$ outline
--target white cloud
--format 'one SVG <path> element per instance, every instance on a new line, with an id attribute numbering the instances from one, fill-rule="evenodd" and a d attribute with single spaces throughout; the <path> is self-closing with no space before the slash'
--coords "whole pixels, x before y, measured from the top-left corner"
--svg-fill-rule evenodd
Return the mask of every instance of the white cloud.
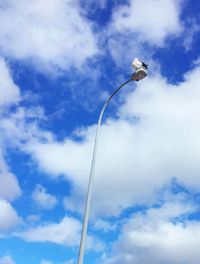
<path id="1" fill-rule="evenodd" d="M 32 194 L 32 198 L 37 205 L 42 208 L 47 209 L 51 209 L 55 207 L 57 203 L 57 198 L 52 195 L 46 192 L 46 189 L 42 186 L 38 184 Z"/>
<path id="2" fill-rule="evenodd" d="M 155 62 L 152 60 L 152 56 L 155 52 L 157 47 L 162 47 L 169 43 L 169 37 L 176 37 L 181 35 L 184 30 L 184 27 L 180 18 L 183 7 L 183 1 L 179 0 L 151 0 L 147 1 L 143 0 L 129 0 L 127 3 L 120 5 L 113 9 L 111 20 L 108 24 L 106 32 L 106 38 L 108 49 L 117 66 L 122 69 L 130 67 L 133 57 L 138 57 L 147 62 L 152 66 Z"/>
<path id="3" fill-rule="evenodd" d="M 74 264 L 76 262 L 72 259 L 69 260 L 61 263 L 59 264 Z"/>
<path id="4" fill-rule="evenodd" d="M 75 247 L 79 246 L 80 240 L 80 236 L 82 227 L 82 223 L 76 219 L 74 218 L 65 216 L 60 222 L 56 223 L 46 223 L 37 227 L 27 229 L 27 230 L 19 232 L 13 233 L 13 236 L 19 237 L 29 242 L 49 242 L 69 247 Z M 92 236 L 88 235 L 87 240 L 87 250 L 102 251 L 104 248 L 104 243 L 98 239 Z"/>
<path id="5" fill-rule="evenodd" d="M 9 256 L 7 255 L 0 257 L 0 264 L 15 264 L 14 260 Z"/>
<path id="6" fill-rule="evenodd" d="M 183 46 L 187 52 L 188 51 L 189 51 L 193 49 L 193 42 L 195 35 L 200 31 L 198 22 L 194 19 L 190 19 L 190 20 L 186 22 L 184 35 Z"/>
<path id="7" fill-rule="evenodd" d="M 0 232 L 4 232 L 3 233 L 9 230 L 17 225 L 21 222 L 21 220 L 14 208 L 11 205 L 11 204 L 6 201 L 2 199 L 0 199 L 0 213 L 1 211 L 0 218 Z"/>
<path id="8" fill-rule="evenodd" d="M 28 141 L 33 141 L 35 138 L 43 141 L 50 140 L 51 140 L 52 136 L 50 132 L 48 132 L 44 131 L 39 128 L 39 124 L 41 120 L 44 120 L 43 110 L 39 107 L 34 107 L 28 108 L 22 107 L 18 107 L 15 112 L 9 113 L 9 115 L 3 116 L 2 115 L 0 126 L 0 131 L 2 135 L 3 140 L 2 141 L 6 148 L 6 143 L 13 146 L 19 146 L 21 150 L 23 144 Z"/>
<path id="9" fill-rule="evenodd" d="M 15 175 L 10 172 L 0 151 L 0 180 L 1 184 L 0 193 L 0 198 L 8 200 L 12 200 L 19 196 L 21 194 L 21 190 L 19 184 Z"/>
<path id="10" fill-rule="evenodd" d="M 185 81 L 176 85 L 171 85 L 164 79 L 159 76 L 149 78 L 139 83 L 135 92 L 127 95 L 126 101 L 119 111 L 117 119 L 109 119 L 102 125 L 99 141 L 99 145 L 95 175 L 95 183 L 93 193 L 94 214 L 107 215 L 117 215 L 125 208 L 134 204 L 152 202 L 158 190 L 170 182 L 174 177 L 181 183 L 192 189 L 199 190 L 200 186 L 199 164 L 200 150 L 199 140 L 200 128 L 198 120 L 198 113 L 200 113 L 200 105 L 199 101 L 200 95 L 199 84 L 200 68 L 196 67 L 185 75 Z M 82 141 L 77 142 L 67 139 L 62 142 L 50 141 L 46 143 L 36 142 L 27 145 L 26 149 L 38 163 L 40 167 L 47 172 L 56 176 L 63 174 L 73 183 L 72 195 L 65 200 L 65 207 L 71 210 L 82 210 L 83 194 L 86 190 L 89 174 L 92 151 L 94 140 L 95 127 L 93 126 L 82 130 Z"/>
<path id="11" fill-rule="evenodd" d="M 147 41 L 155 45 L 161 45 L 167 36 L 171 34 L 176 34 L 180 33 L 181 29 L 181 25 L 179 16 L 180 14 L 180 1 L 174 0 L 151 0 L 147 1 L 143 0 L 131 0 L 129 5 L 124 5 L 120 6 L 114 11 L 111 25 L 112 31 L 124 32 L 134 32 L 139 34 L 138 39 L 143 41 Z"/>
<path id="12" fill-rule="evenodd" d="M 40 263 L 41 264 L 52 264 L 54 263 L 48 260 L 43 259 Z M 70 259 L 72 260 L 66 261 L 61 263 L 60 261 L 59 264 L 74 264 L 74 260 Z"/>
<path id="13" fill-rule="evenodd" d="M 45 144 L 41 144 L 38 142 L 28 142 L 27 147 L 26 146 L 27 151 L 33 151 L 34 158 L 39 158 L 43 155 L 43 159 L 41 164 L 42 168 L 48 170 L 46 171 L 54 175 L 65 173 L 72 176 L 77 176 L 73 179 L 78 183 L 81 179 L 84 183 L 85 179 L 82 177 L 82 173 L 84 174 L 89 171 L 89 167 L 90 161 L 88 155 L 91 151 L 91 146 L 90 142 L 86 142 L 90 144 L 81 143 L 77 143 L 71 140 L 67 140 L 64 142 L 58 143 L 53 141 L 49 141 L 49 143 Z M 78 167 L 77 165 L 78 162 Z"/>
<path id="14" fill-rule="evenodd" d="M 62 245 L 71 246 L 76 246 L 79 244 L 79 240 L 81 228 L 81 223 L 75 219 L 70 217 L 65 217 L 58 223 L 53 223 L 45 224 L 41 226 L 34 228 L 32 228 L 26 231 L 16 234 L 16 236 L 18 236 L 22 238 L 27 241 L 50 242 Z"/>
<path id="15" fill-rule="evenodd" d="M 0 194 L 0 198 L 2 198 L 11 201 L 20 196 L 22 192 L 16 175 L 11 172 L 5 158 L 8 156 L 8 147 L 19 147 L 21 151 L 23 143 L 36 137 L 37 138 L 43 139 L 51 137 L 50 133 L 43 133 L 38 127 L 38 120 L 40 119 L 41 113 L 40 108 L 26 109 L 22 107 L 17 107 L 14 113 L 2 111 L 1 115 L 0 130 L 0 179 L 1 183 Z"/>
<path id="16" fill-rule="evenodd" d="M 183 217 L 186 215 L 195 212 L 197 208 L 196 208 L 184 201 L 177 202 L 176 199 L 170 202 L 166 202 L 163 206 L 156 208 L 151 208 L 145 212 L 136 214 L 131 217 L 124 226 L 118 240 L 113 247 L 112 257 L 108 258 L 105 255 L 100 263 L 111 264 L 118 264 L 122 262 L 126 264 L 135 263 L 164 264 L 168 263 L 175 264 L 190 263 L 195 264 L 199 263 L 199 259 L 200 255 L 198 246 L 200 242 L 200 222 L 196 221 L 190 221 Z"/>
<path id="17" fill-rule="evenodd" d="M 94 227 L 96 230 L 100 230 L 106 232 L 115 231 L 117 227 L 117 225 L 107 221 L 100 219 L 99 218 L 96 222 L 95 220 Z"/>
<path id="18" fill-rule="evenodd" d="M 21 99 L 20 89 L 14 82 L 9 68 L 4 59 L 0 56 L 0 116 L 1 120 L 0 125 L 0 163 L 1 167 L 0 172 L 1 174 L 9 172 L 9 168 L 5 161 L 4 156 L 6 153 L 7 146 L 18 144 L 23 141 L 30 140 L 35 137 L 37 138 L 41 136 L 43 139 L 47 137 L 48 139 L 51 138 L 51 133 L 45 132 L 39 129 L 39 123 L 41 119 L 44 120 L 45 118 L 44 112 L 42 108 L 38 106 L 25 108 L 17 105 L 14 111 L 10 111 L 10 110 L 4 106 L 8 107 L 19 102 Z M 7 176 L 7 182 L 11 181 L 11 174 Z M 15 191 L 13 191 L 13 195 L 15 195 Z"/>
<path id="19" fill-rule="evenodd" d="M 49 261 L 44 259 L 44 260 L 41 261 L 40 264 L 53 264 L 53 262 Z"/>
<path id="20" fill-rule="evenodd" d="M 34 223 L 39 221 L 40 220 L 40 216 L 38 215 L 31 214 L 33 215 L 28 215 L 27 217 L 27 221 L 30 223 Z"/>
<path id="21" fill-rule="evenodd" d="M 0 107 L 9 105 L 18 102 L 20 98 L 20 92 L 19 88 L 15 85 L 13 81 L 9 70 L 4 59 L 0 57 Z"/>
<path id="22" fill-rule="evenodd" d="M 45 67 L 45 69 L 53 67 L 55 72 L 56 68 L 63 69 L 68 69 L 72 66 L 80 68 L 86 59 L 96 54 L 97 50 L 96 42 L 92 32 L 92 24 L 82 15 L 82 11 L 77 2 L 69 0 L 60 0 L 56 1 L 52 0 L 33 0 L 29 1 L 25 0 L 18 2 L 7 0 L 6 3 L 0 5 L 0 22 L 1 26 L 0 39 L 0 45 L 3 55 L 18 59 L 25 59 L 36 63 L 37 67 Z"/>
<path id="23" fill-rule="evenodd" d="M 8 67 L 4 59 L 0 57 L 0 116 L 1 120 L 0 127 L 0 180 L 1 184 L 0 193 L 0 198 L 6 199 L 8 200 L 12 200 L 21 194 L 21 192 L 16 176 L 12 173 L 11 173 L 9 168 L 6 162 L 4 157 L 6 153 L 5 152 L 5 135 L 1 128 L 2 124 L 3 126 L 4 115 L 6 115 L 6 119 L 8 115 L 8 107 L 19 102 L 20 98 L 20 90 L 18 86 L 14 83 Z"/>

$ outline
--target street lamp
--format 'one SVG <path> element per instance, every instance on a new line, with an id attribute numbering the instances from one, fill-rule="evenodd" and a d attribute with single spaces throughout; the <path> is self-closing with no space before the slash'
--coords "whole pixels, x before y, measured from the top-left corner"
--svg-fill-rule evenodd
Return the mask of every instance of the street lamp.
<path id="1" fill-rule="evenodd" d="M 85 248 L 87 233 L 88 224 L 90 207 L 91 203 L 91 198 L 94 176 L 93 178 L 94 173 L 97 147 L 99 130 L 101 124 L 102 118 L 106 108 L 114 95 L 124 86 L 131 81 L 138 81 L 146 77 L 147 75 L 148 65 L 140 61 L 136 58 L 132 61 L 132 65 L 135 70 L 135 71 L 128 80 L 118 87 L 110 96 L 105 103 L 100 113 L 96 130 L 96 133 L 94 146 L 92 160 L 90 174 L 87 193 L 86 202 L 85 207 L 83 224 L 81 238 L 80 243 L 78 260 L 78 264 L 83 264 L 83 260 L 85 251 Z"/>

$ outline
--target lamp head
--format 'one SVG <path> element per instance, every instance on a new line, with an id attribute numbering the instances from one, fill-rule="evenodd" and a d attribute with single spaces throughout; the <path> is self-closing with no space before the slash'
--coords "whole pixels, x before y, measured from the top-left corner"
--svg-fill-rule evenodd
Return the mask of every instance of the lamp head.
<path id="1" fill-rule="evenodd" d="M 132 63 L 132 65 L 135 70 L 135 71 L 132 75 L 132 79 L 136 81 L 142 80 L 144 78 L 148 75 L 148 65 L 141 61 L 140 61 L 136 58 L 135 58 Z"/>

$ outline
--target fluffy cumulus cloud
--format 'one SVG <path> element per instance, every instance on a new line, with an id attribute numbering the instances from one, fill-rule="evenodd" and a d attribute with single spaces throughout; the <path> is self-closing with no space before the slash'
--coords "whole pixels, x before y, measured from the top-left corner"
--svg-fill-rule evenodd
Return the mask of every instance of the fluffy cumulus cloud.
<path id="1" fill-rule="evenodd" d="M 15 264 L 14 260 L 8 255 L 7 255 L 0 257 L 0 264 Z"/>
<path id="2" fill-rule="evenodd" d="M 89 167 L 90 161 L 89 156 L 91 153 L 92 145 L 89 141 L 81 143 L 76 143 L 78 142 L 68 139 L 64 142 L 59 143 L 53 140 L 48 141 L 47 144 L 42 144 L 39 142 L 29 142 L 26 146 L 26 150 L 33 154 L 33 158 L 39 161 L 39 165 L 50 174 L 57 176 L 57 174 L 63 174 L 71 175 L 77 183 L 82 180 L 81 186 L 84 182 L 85 178 L 82 178 L 82 174 L 86 176 L 89 171 Z M 55 157 L 59 157 L 56 160 Z M 90 135 L 93 136 L 93 133 Z M 40 161 L 40 157 L 41 159 L 41 164 Z M 44 157 L 43 160 L 42 156 Z M 79 166 L 76 165 L 79 164 Z M 54 163 L 53 161 L 54 158 Z"/>
<path id="3" fill-rule="evenodd" d="M 195 190 L 200 190 L 199 160 L 200 154 L 199 138 L 200 130 L 197 114 L 200 110 L 199 97 L 199 84 L 200 68 L 198 66 L 185 75 L 185 80 L 178 84 L 172 85 L 158 75 L 147 79 L 138 84 L 136 91 L 128 95 L 126 101 L 119 111 L 117 119 L 107 119 L 101 129 L 95 176 L 94 196 L 95 214 L 117 215 L 125 208 L 134 204 L 152 202 L 158 190 L 170 182 L 174 177 L 182 184 Z M 78 132 L 82 139 L 77 142 L 67 139 L 63 142 L 49 141 L 48 143 L 34 142 L 34 144 L 28 144 L 26 149 L 38 163 L 41 168 L 51 174 L 56 176 L 63 174 L 74 183 L 71 197 L 66 198 L 65 207 L 71 210 L 78 210 L 82 196 L 85 191 L 87 185 L 94 139 L 95 127 L 91 126 Z"/>
<path id="4" fill-rule="evenodd" d="M 20 99 L 20 90 L 18 86 L 14 83 L 8 66 L 3 58 L 0 57 L 0 117 L 2 122 L 5 117 L 5 113 L 7 113 L 8 108 L 14 104 L 18 103 Z M 16 176 L 12 173 L 10 171 L 9 167 L 6 163 L 5 157 L 5 142 L 4 133 L 1 126 L 4 124 L 2 123 L 1 122 L 0 129 L 0 179 L 1 183 L 0 194 L 0 198 L 8 200 L 12 200 L 18 196 L 19 196 L 21 192 Z"/>
<path id="5" fill-rule="evenodd" d="M 52 136 L 50 132 L 46 131 L 43 131 L 39 126 L 41 121 L 44 120 L 43 110 L 39 107 L 32 107 L 28 108 L 22 107 L 18 107 L 14 112 L 10 112 L 7 116 L 7 114 L 3 115 L 2 116 L 0 127 L 0 131 L 2 135 L 3 143 L 3 144 L 6 148 L 6 143 L 16 147 L 21 147 L 22 150 L 22 144 L 28 141 L 32 141 L 36 138 L 38 140 L 50 140 Z"/>
<path id="6" fill-rule="evenodd" d="M 73 66 L 80 68 L 86 59 L 96 54 L 97 50 L 96 42 L 92 32 L 92 24 L 83 16 L 77 1 L 65 0 L 51 1 L 45 0 L 29 1 L 25 0 L 18 2 L 7 0 L 0 4 L 0 24 L 2 25 L 0 35 L 0 46 L 3 54 L 6 56 L 18 59 L 30 60 L 41 66 L 41 64 L 46 68 L 50 68 L 53 66 L 63 69 L 67 69 Z"/>
<path id="7" fill-rule="evenodd" d="M 1 210 L 0 219 L 0 232 L 3 233 L 10 230 L 12 228 L 19 224 L 21 221 L 21 220 L 16 211 L 11 205 L 11 204 L 4 200 L 0 199 L 0 212 Z"/>
<path id="8" fill-rule="evenodd" d="M 17 179 L 15 175 L 9 171 L 8 167 L 3 157 L 0 152 L 0 180 L 1 184 L 0 193 L 0 198 L 8 200 L 12 200 L 19 196 L 21 194 L 21 190 Z"/>
<path id="9" fill-rule="evenodd" d="M 71 217 L 66 216 L 58 223 L 50 223 L 44 224 L 40 226 L 29 229 L 26 230 L 21 232 L 15 233 L 13 235 L 21 238 L 27 241 L 32 242 L 49 242 L 69 247 L 72 247 L 79 246 L 80 240 L 80 235 L 82 227 L 82 223 L 76 219 Z M 87 241 L 87 248 L 91 250 L 100 251 L 104 248 L 104 243 L 92 236 L 88 236 Z"/>
<path id="10" fill-rule="evenodd" d="M 158 74 L 137 84 L 137 89 L 126 97 L 115 118 L 107 118 L 101 129 L 95 175 L 95 183 L 93 193 L 93 214 L 97 216 L 106 216 L 119 215 L 125 208 L 138 204 L 153 203 L 158 192 L 175 178 L 181 184 L 196 191 L 200 191 L 200 143 L 199 139 L 200 129 L 197 114 L 200 110 L 199 95 L 200 68 L 197 62 L 194 69 L 185 74 L 183 81 L 177 84 L 170 84 Z M 6 163 L 5 156 L 7 146 L 13 146 L 31 155 L 32 159 L 37 163 L 39 168 L 54 177 L 65 176 L 72 184 L 70 195 L 64 199 L 65 210 L 82 212 L 90 168 L 95 131 L 95 125 L 75 131 L 72 138 L 67 138 L 62 141 L 57 141 L 52 133 L 40 129 L 40 121 L 45 119 L 43 108 L 16 106 L 21 100 L 20 89 L 13 81 L 8 67 L 4 59 L 0 58 L 0 136 L 0 179 L 1 183 L 0 194 L 0 230 L 3 234 L 19 224 L 21 220 L 16 211 L 8 201 L 12 201 L 22 193 L 16 177 Z M 0 35 L 1 54 L 8 58 L 28 60 L 48 70 L 54 68 L 65 70 L 73 66 L 81 67 L 86 60 L 97 53 L 97 46 L 91 24 L 83 15 L 77 1 L 64 0 L 52 1 L 32 1 L 23 0 L 18 3 L 8 0 L 0 5 L 0 21 L 2 28 Z M 167 202 L 157 209 L 153 208 L 133 216 L 124 226 L 119 239 L 115 244 L 113 250 L 115 257 L 102 257 L 105 264 L 131 263 L 163 263 L 182 264 L 184 260 L 194 264 L 198 263 L 199 256 L 197 247 L 200 235 L 200 226 L 198 221 L 181 221 L 182 217 L 197 210 L 190 204 L 178 202 Z M 182 29 L 180 19 L 180 1 L 170 0 L 157 1 L 153 0 L 145 1 L 133 0 L 129 6 L 123 5 L 115 9 L 106 33 L 109 37 L 108 46 L 114 59 L 124 61 L 124 53 L 121 48 L 133 51 L 140 55 L 142 45 L 147 42 L 152 45 L 162 46 L 167 36 L 179 34 Z M 36 223 L 39 227 L 29 228 L 14 235 L 27 241 L 50 242 L 71 247 L 78 246 L 80 238 L 81 224 L 77 219 L 65 216 L 61 221 L 42 224 Z M 36 204 L 45 209 L 53 209 L 57 203 L 57 199 L 42 186 L 38 184 L 31 195 Z M 103 220 L 98 220 L 94 226 L 94 230 L 108 232 L 117 230 L 115 225 Z M 103 249 L 104 245 L 93 237 L 88 237 L 89 248 Z M 0 263 L 14 263 L 8 255 L 0 259 Z M 29 223 L 39 220 L 35 215 L 30 215 Z M 184 248 L 189 248 L 188 252 L 181 255 L 177 253 Z M 9 106 L 15 106 L 15 112 L 8 112 Z M 51 262 L 43 259 L 42 264 Z M 158 255 L 153 254 L 157 249 Z M 126 39 L 131 36 L 130 42 Z"/>
<path id="11" fill-rule="evenodd" d="M 161 1 L 153 0 L 148 1 L 142 0 L 129 0 L 127 3 L 119 5 L 113 10 L 111 20 L 108 24 L 107 30 L 106 32 L 108 37 L 107 43 L 109 52 L 117 65 L 122 68 L 129 66 L 134 55 L 148 61 L 151 65 L 151 69 L 154 62 L 152 60 L 152 55 L 157 47 L 163 47 L 167 42 L 165 41 L 168 36 L 168 42 L 170 37 L 179 37 L 184 29 L 180 18 L 183 6 L 182 1 L 176 0 L 165 0 Z"/>
<path id="12" fill-rule="evenodd" d="M 81 223 L 75 219 L 66 216 L 58 223 L 50 223 L 45 225 L 45 224 L 35 228 L 29 229 L 23 232 L 16 234 L 16 236 L 18 236 L 26 240 L 27 241 L 50 242 L 62 245 L 71 246 L 76 246 L 79 244 L 79 240 L 81 228 Z"/>
<path id="13" fill-rule="evenodd" d="M 52 195 L 46 192 L 46 190 L 43 186 L 39 185 L 38 184 L 32 194 L 32 198 L 37 205 L 42 208 L 47 209 L 51 209 L 55 207 L 57 203 L 57 198 Z"/>
<path id="14" fill-rule="evenodd" d="M 170 34 L 176 34 L 180 32 L 181 26 L 179 17 L 180 13 L 180 1 L 174 0 L 165 0 L 161 1 L 153 0 L 148 1 L 142 0 L 131 0 L 129 4 L 118 7 L 113 14 L 113 23 L 111 24 L 114 30 L 121 32 L 125 31 L 134 32 L 139 34 L 138 38 L 144 41 L 148 41 L 151 43 L 158 45 L 162 44 L 164 39 Z"/>
<path id="15" fill-rule="evenodd" d="M 0 58 L 0 107 L 5 106 L 7 106 L 13 103 L 17 103 L 19 101 L 20 97 L 20 92 L 19 88 L 15 85 L 13 81 L 8 67 L 6 64 L 5 60 L 1 57 Z"/>
<path id="16" fill-rule="evenodd" d="M 129 219 L 123 227 L 120 235 L 118 241 L 114 244 L 112 253 L 113 257 L 109 258 L 104 255 L 99 263 L 114 264 L 123 263 L 128 264 L 132 263 L 139 264 L 139 263 L 162 264 L 170 263 L 175 264 L 189 263 L 198 264 L 200 255 L 198 247 L 200 238 L 200 223 L 197 221 L 188 220 L 187 215 L 193 213 L 198 209 L 184 200 L 177 201 L 173 196 L 173 201 L 167 201 L 161 206 L 155 208 L 151 208 L 146 211 L 135 214 Z"/>
<path id="17" fill-rule="evenodd" d="M 1 184 L 0 189 L 0 212 L 1 210 L 0 219 L 0 233 L 4 234 L 9 231 L 13 228 L 17 226 L 21 221 L 21 220 L 16 211 L 8 201 L 11 201 L 18 197 L 21 193 L 21 189 L 18 182 L 17 177 L 10 170 L 5 158 L 6 151 L 5 135 L 0 127 L 0 180 Z M 20 98 L 20 91 L 18 86 L 13 82 L 12 77 L 10 73 L 9 68 L 3 58 L 0 58 L 0 112 L 1 122 L 8 112 L 9 107 L 15 105 L 19 102 Z M 9 256 L 5 256 L 0 259 L 0 263 L 14 263 Z"/>

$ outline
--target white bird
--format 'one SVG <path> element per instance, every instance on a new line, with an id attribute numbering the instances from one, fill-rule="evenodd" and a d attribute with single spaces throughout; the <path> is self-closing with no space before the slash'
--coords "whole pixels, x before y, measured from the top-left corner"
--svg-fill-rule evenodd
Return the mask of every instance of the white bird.
<path id="1" fill-rule="evenodd" d="M 133 68 L 136 70 L 140 68 L 141 66 L 142 68 L 142 62 L 137 59 L 139 58 L 135 58 L 132 63 Z"/>
<path id="2" fill-rule="evenodd" d="M 147 75 L 148 65 L 141 61 L 137 58 L 135 58 L 132 63 L 133 68 L 135 69 L 135 73 L 133 73 L 132 78 L 134 80 L 138 81 L 146 77 Z"/>

